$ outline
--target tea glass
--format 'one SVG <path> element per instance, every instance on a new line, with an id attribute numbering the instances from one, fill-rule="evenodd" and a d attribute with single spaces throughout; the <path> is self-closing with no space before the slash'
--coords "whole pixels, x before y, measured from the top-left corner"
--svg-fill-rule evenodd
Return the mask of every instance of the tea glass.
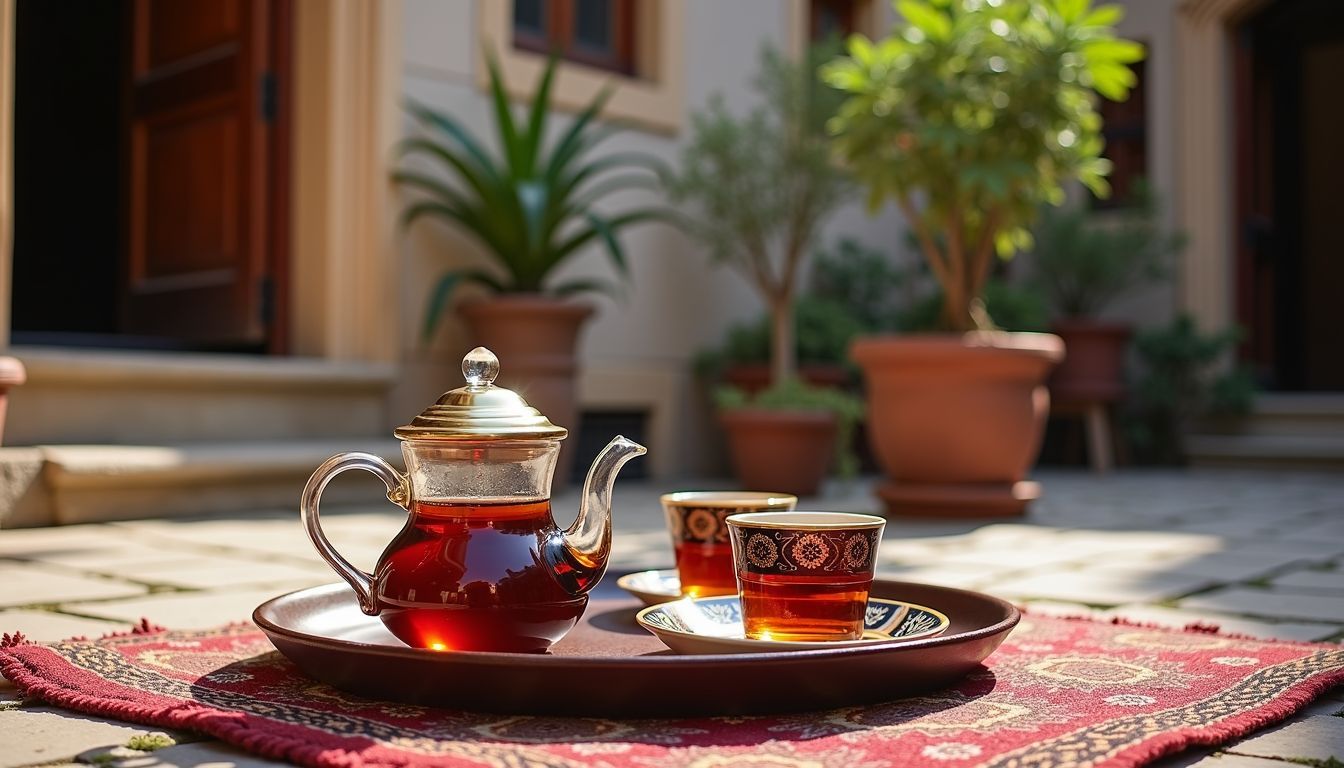
<path id="1" fill-rule="evenodd" d="M 863 514 L 803 511 L 735 514 L 727 518 L 739 588 L 744 631 L 747 638 L 786 641 L 858 640 L 863 636 L 864 617 L 879 544 L 885 524 L 884 518 Z"/>
<path id="2" fill-rule="evenodd" d="M 793 510 L 798 498 L 788 494 L 750 491 L 691 491 L 665 494 L 660 498 L 671 535 L 682 595 L 692 597 L 736 594 L 738 588 L 726 518 L 739 513 Z"/>

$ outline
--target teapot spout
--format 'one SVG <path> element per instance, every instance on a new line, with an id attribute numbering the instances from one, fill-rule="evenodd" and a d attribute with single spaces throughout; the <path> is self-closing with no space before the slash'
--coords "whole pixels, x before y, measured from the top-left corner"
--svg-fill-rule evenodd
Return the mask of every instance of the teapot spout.
<path id="1" fill-rule="evenodd" d="M 566 557 L 561 558 L 567 567 L 557 568 L 556 573 L 569 591 L 576 595 L 585 593 L 596 585 L 606 570 L 611 550 L 612 530 L 612 490 L 618 472 L 626 462 L 647 452 L 646 448 L 622 436 L 616 436 L 594 460 L 584 483 L 581 504 L 576 520 L 563 534 L 562 544 Z"/>

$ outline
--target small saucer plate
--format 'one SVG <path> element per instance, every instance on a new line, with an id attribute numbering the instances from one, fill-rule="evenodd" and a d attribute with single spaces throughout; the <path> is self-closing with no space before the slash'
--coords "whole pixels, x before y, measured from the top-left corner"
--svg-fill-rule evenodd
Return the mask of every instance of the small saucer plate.
<path id="1" fill-rule="evenodd" d="M 669 570 L 650 570 L 623 575 L 616 582 L 619 587 L 639 599 L 647 605 L 651 606 L 679 599 L 681 586 L 678 573 L 674 568 Z"/>
<path id="2" fill-rule="evenodd" d="M 945 631 L 950 623 L 947 615 L 930 608 L 900 601 L 869 597 L 865 614 L 863 638 L 857 640 L 808 642 L 749 639 L 744 636 L 739 600 L 735 595 L 699 598 L 685 598 L 645 608 L 637 614 L 636 621 L 676 653 L 687 654 L 752 653 L 840 648 L 899 642 L 935 636 Z"/>

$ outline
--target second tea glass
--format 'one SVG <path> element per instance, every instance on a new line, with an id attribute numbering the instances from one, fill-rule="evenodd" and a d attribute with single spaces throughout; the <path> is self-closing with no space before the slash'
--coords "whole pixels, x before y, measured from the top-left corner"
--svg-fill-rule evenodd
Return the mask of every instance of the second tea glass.
<path id="1" fill-rule="evenodd" d="M 875 566 L 877 550 L 885 524 L 884 518 L 861 514 L 826 512 L 768 512 L 731 515 L 727 518 L 741 600 L 741 611 L 746 638 L 785 641 L 859 640 L 863 634 L 863 621 Z"/>

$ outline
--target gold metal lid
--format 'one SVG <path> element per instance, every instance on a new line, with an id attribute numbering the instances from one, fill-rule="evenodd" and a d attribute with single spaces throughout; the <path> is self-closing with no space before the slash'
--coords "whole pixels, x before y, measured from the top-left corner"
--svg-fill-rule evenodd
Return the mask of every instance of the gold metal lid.
<path id="1" fill-rule="evenodd" d="M 500 369 L 499 359 L 485 347 L 476 347 L 463 358 L 462 367 L 467 386 L 447 392 L 409 424 L 395 429 L 395 435 L 402 440 L 564 439 L 568 429 L 554 425 L 536 409 L 529 406 L 521 396 L 509 389 L 493 386 Z"/>

